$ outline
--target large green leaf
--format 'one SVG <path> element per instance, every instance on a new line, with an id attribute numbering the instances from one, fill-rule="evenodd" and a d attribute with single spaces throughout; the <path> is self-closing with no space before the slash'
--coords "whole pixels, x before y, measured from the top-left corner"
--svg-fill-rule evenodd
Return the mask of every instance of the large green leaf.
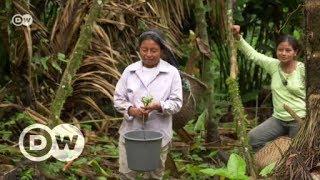
<path id="1" fill-rule="evenodd" d="M 231 178 L 230 175 L 230 174 L 226 168 L 212 169 L 214 168 L 205 168 L 207 169 L 203 169 L 199 171 L 207 175 L 211 176 L 218 175 L 224 177 Z"/>
<path id="2" fill-rule="evenodd" d="M 231 173 L 233 178 L 239 177 L 240 176 L 245 175 L 246 171 L 246 163 L 244 159 L 238 155 L 234 153 L 232 153 L 228 161 L 227 168 L 229 173 Z"/>
<path id="3" fill-rule="evenodd" d="M 238 176 L 234 178 L 230 178 L 230 179 L 235 180 L 249 180 L 249 177 L 246 175 L 238 175 Z"/>
<path id="4" fill-rule="evenodd" d="M 264 177 L 269 176 L 267 175 L 271 174 L 275 167 L 276 163 L 275 162 L 268 165 L 260 171 L 259 175 L 263 176 Z"/>
<path id="5" fill-rule="evenodd" d="M 205 128 L 205 121 L 207 113 L 207 109 L 205 109 L 198 118 L 194 128 L 194 131 L 203 131 Z"/>
<path id="6" fill-rule="evenodd" d="M 243 158 L 242 158 L 238 155 L 234 153 L 232 153 L 228 161 L 227 168 L 221 168 L 217 169 L 209 168 L 200 170 L 200 172 L 201 172 L 207 175 L 212 176 L 217 175 L 228 178 L 232 180 L 248 180 L 249 178 L 249 177 L 245 175 L 246 169 L 246 164 Z"/>

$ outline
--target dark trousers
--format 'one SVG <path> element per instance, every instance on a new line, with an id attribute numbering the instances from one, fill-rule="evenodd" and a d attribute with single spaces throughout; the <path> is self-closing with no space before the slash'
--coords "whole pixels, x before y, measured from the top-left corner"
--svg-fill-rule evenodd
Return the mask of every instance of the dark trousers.
<path id="1" fill-rule="evenodd" d="M 291 139 L 292 138 L 296 135 L 300 127 L 298 123 L 295 121 L 288 121 L 290 122 L 283 121 L 273 117 L 270 117 L 270 118 L 266 120 L 262 123 L 256 127 L 252 129 L 249 133 L 249 143 L 252 147 L 253 151 L 255 152 L 262 148 L 266 143 L 275 139 L 279 137 L 280 136 L 288 135 Z"/>

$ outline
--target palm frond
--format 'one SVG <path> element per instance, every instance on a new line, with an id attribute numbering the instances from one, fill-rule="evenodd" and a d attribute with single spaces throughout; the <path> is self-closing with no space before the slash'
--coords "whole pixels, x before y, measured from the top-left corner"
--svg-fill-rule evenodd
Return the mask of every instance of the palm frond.
<path id="1" fill-rule="evenodd" d="M 107 116 L 102 107 L 107 105 L 102 102 L 112 102 L 116 82 L 120 78 L 122 69 L 134 61 L 139 59 L 136 54 L 137 37 L 145 30 L 149 28 L 158 28 L 164 31 L 168 39 L 169 45 L 179 57 L 183 54 L 179 47 L 179 42 L 181 42 L 182 34 L 180 30 L 185 19 L 189 14 L 188 1 L 183 0 L 169 1 L 158 1 L 154 0 L 146 1 L 127 1 L 115 0 L 104 4 L 103 11 L 98 19 L 94 24 L 92 30 L 92 39 L 88 50 L 82 60 L 81 66 L 72 82 L 72 96 L 67 98 L 65 107 L 61 117 L 67 119 L 71 119 L 76 118 L 78 112 L 85 111 L 88 105 L 97 113 L 93 116 L 99 116 L 103 118 Z M 53 116 L 48 108 L 55 95 L 55 92 L 60 83 L 61 73 L 64 69 L 74 49 L 79 36 L 81 24 L 84 24 L 88 11 L 92 5 L 92 0 L 81 1 L 71 0 L 63 3 L 59 3 L 60 6 L 56 13 L 56 17 L 51 26 L 47 22 L 46 26 L 25 4 L 15 0 L 14 4 L 18 12 L 31 14 L 34 18 L 34 23 L 30 29 L 24 29 L 22 34 L 25 40 L 15 46 L 13 54 L 15 55 L 13 63 L 18 67 L 24 63 L 26 57 L 32 59 L 31 64 L 33 72 L 36 72 L 32 81 L 35 86 L 35 92 L 37 99 L 32 110 L 27 112 L 39 121 L 46 122 L 45 117 Z M 41 58 L 46 59 L 46 62 L 34 62 L 34 56 Z M 62 53 L 65 57 L 61 59 L 58 53 Z M 78 116 L 77 121 L 81 121 L 82 117 Z M 36 115 L 33 111 L 42 112 Z M 93 117 L 96 119 L 100 117 Z"/>
<path id="2" fill-rule="evenodd" d="M 88 5 L 75 0 L 71 0 L 66 3 L 65 7 L 61 7 L 51 32 L 50 42 L 53 49 L 56 53 L 60 52 L 66 54 L 66 52 L 72 50 L 72 47 L 76 41 L 79 30 L 80 27 L 83 22 L 84 17 L 87 12 L 88 8 L 87 9 Z"/>

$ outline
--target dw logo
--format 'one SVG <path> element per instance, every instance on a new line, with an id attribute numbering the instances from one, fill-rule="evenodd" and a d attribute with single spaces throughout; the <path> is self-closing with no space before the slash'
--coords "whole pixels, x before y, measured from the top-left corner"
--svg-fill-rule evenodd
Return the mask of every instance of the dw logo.
<path id="1" fill-rule="evenodd" d="M 20 26 L 23 25 L 28 27 L 29 26 L 33 23 L 33 19 L 31 15 L 29 14 L 20 15 L 22 14 L 15 14 L 12 18 L 11 23 L 12 21 L 12 24 L 16 26 Z"/>
<path id="2" fill-rule="evenodd" d="M 70 161 L 75 159 L 80 156 L 83 150 L 85 144 L 85 140 L 83 135 L 80 130 L 76 127 L 72 125 L 68 124 L 61 124 L 55 127 L 51 130 L 49 127 L 42 124 L 34 124 L 25 128 L 20 135 L 19 140 L 19 147 L 22 154 L 27 158 L 33 161 L 43 161 L 49 158 L 51 155 L 57 159 L 61 161 Z M 34 133 L 33 129 L 39 129 L 41 133 Z M 26 149 L 25 144 L 29 145 L 28 150 L 33 153 L 28 153 Z M 28 139 L 24 137 L 29 137 L 29 143 L 23 140 Z M 48 146 L 50 147 L 51 144 L 51 148 L 45 148 Z M 33 156 L 34 154 L 38 154 L 37 156 Z M 46 132 L 47 136 L 45 134 Z"/>

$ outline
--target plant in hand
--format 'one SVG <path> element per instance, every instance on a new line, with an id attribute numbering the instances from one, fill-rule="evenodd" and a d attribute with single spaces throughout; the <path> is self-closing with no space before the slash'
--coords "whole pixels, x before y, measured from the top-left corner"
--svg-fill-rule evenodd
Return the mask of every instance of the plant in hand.
<path id="1" fill-rule="evenodd" d="M 141 101 L 144 105 L 144 107 L 146 107 L 153 101 L 153 97 L 151 96 L 145 96 L 143 97 L 142 97 Z"/>

